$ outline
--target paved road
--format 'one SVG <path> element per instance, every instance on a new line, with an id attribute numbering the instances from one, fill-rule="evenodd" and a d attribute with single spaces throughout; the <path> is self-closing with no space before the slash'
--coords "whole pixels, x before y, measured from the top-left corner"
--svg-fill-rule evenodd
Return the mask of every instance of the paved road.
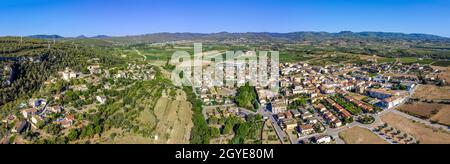
<path id="1" fill-rule="evenodd" d="M 340 138 L 338 137 L 340 136 L 332 136 L 335 140 L 337 145 L 338 144 L 345 144 L 345 142 Z"/>
<path id="2" fill-rule="evenodd" d="M 247 115 L 254 114 L 258 114 L 256 112 L 249 110 L 248 110 L 244 108 L 239 108 L 239 111 Z"/>
<path id="3" fill-rule="evenodd" d="M 285 144 L 285 136 L 284 132 L 281 128 L 272 114 L 268 113 L 266 113 L 265 116 L 268 117 L 270 118 L 268 119 L 270 119 L 272 123 L 274 128 L 275 128 L 275 131 L 282 144 Z"/>
<path id="4" fill-rule="evenodd" d="M 278 137 L 282 144 L 285 144 L 285 137 L 286 137 L 285 133 L 280 126 L 274 116 L 270 111 L 267 111 L 267 107 L 265 105 L 261 105 L 259 109 L 258 109 L 256 113 L 260 114 L 264 117 L 268 117 L 272 124 L 275 129 L 275 131 Z M 292 140 L 291 141 L 292 143 Z"/>

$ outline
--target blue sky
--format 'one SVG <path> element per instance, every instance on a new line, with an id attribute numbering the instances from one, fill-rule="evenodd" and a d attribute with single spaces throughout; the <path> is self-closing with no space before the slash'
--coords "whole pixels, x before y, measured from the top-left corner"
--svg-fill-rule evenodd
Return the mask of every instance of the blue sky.
<path id="1" fill-rule="evenodd" d="M 9 35 L 22 36 L 36 34 L 56 34 L 64 36 L 92 35 L 110 35 L 114 36 L 129 35 L 163 32 L 195 32 L 208 33 L 225 31 L 230 32 L 283 32 L 306 31 L 318 31 L 337 32 L 347 30 L 359 32 L 364 31 L 376 31 L 432 34 L 450 37 L 450 1 L 442 0 L 0 0 L 0 36 Z"/>

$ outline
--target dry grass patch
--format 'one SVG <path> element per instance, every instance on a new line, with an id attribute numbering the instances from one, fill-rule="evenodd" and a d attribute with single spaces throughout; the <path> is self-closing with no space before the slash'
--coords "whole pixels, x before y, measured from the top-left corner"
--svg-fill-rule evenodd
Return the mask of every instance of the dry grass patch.
<path id="1" fill-rule="evenodd" d="M 450 142 L 450 134 L 441 130 L 430 127 L 423 124 L 422 123 L 414 122 L 411 120 L 401 116 L 394 113 L 388 113 L 381 117 L 382 121 L 387 123 L 391 126 L 403 132 L 405 132 L 412 135 L 422 143 L 427 144 L 449 144 Z"/>
<path id="2" fill-rule="evenodd" d="M 412 104 L 405 104 L 398 107 L 398 111 L 399 110 L 417 117 L 428 119 L 432 117 L 434 115 L 438 113 L 440 109 L 444 108 L 446 106 L 445 104 L 429 103 L 414 103 Z"/>
<path id="3" fill-rule="evenodd" d="M 431 118 L 431 120 L 434 120 L 440 123 L 440 124 L 444 124 L 445 125 L 450 126 L 450 105 L 445 105 L 444 107 L 440 109 L 438 113 Z"/>
<path id="4" fill-rule="evenodd" d="M 432 85 L 420 85 L 419 88 L 417 88 L 413 96 L 415 98 L 425 100 L 433 100 L 450 99 L 450 86 L 438 87 L 440 86 Z"/>
<path id="5" fill-rule="evenodd" d="M 351 128 L 339 133 L 340 138 L 342 138 L 346 144 L 388 144 L 386 141 L 379 137 L 375 134 L 369 130 L 358 126 Z"/>
<path id="6" fill-rule="evenodd" d="M 450 67 L 445 67 L 433 66 L 432 68 L 440 70 L 443 70 L 441 71 L 443 72 L 438 75 L 440 79 L 441 78 L 444 79 L 448 82 L 450 82 Z"/>

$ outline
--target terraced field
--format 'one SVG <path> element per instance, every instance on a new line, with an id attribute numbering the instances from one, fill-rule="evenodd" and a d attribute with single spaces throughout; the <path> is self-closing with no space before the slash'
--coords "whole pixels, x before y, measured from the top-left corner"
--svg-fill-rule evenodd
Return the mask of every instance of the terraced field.
<path id="1" fill-rule="evenodd" d="M 180 97 L 174 100 L 163 96 L 157 101 L 154 112 L 158 121 L 155 131 L 157 137 L 156 143 L 163 144 L 161 143 L 178 144 L 189 143 L 190 130 L 192 127 L 192 110 L 191 112 L 192 105 L 184 98 Z"/>

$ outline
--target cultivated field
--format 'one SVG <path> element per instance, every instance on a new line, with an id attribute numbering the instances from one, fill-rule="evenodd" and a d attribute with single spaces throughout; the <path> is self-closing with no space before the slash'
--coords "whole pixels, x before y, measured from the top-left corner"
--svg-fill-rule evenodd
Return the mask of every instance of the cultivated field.
<path id="1" fill-rule="evenodd" d="M 434 120 L 440 123 L 440 124 L 444 124 L 445 125 L 450 126 L 450 105 L 445 105 L 444 107 L 440 109 L 438 113 L 431 118 L 431 120 Z"/>
<path id="2" fill-rule="evenodd" d="M 356 126 L 356 127 L 351 128 L 339 133 L 340 138 L 342 138 L 346 144 L 388 144 L 386 141 L 379 137 L 375 134 L 369 130 L 361 127 Z"/>
<path id="3" fill-rule="evenodd" d="M 416 89 L 416 91 L 413 96 L 415 98 L 425 100 L 433 100 L 450 99 L 450 86 L 440 87 L 433 85 L 420 85 L 419 88 Z"/>
<path id="4" fill-rule="evenodd" d="M 154 142 L 153 138 L 148 137 L 144 137 L 138 134 L 131 133 L 125 132 L 121 129 L 113 128 L 115 129 L 110 129 L 110 130 L 103 134 L 99 141 L 102 141 L 98 143 L 111 144 L 153 144 Z M 111 135 L 112 133 L 116 134 L 116 138 L 115 136 L 112 140 Z M 82 141 L 78 143 L 83 143 L 83 141 Z"/>
<path id="5" fill-rule="evenodd" d="M 385 115 L 381 117 L 382 121 L 387 123 L 391 126 L 403 132 L 405 132 L 412 135 L 422 143 L 427 144 L 450 144 L 450 134 L 447 132 L 437 129 L 432 128 L 420 123 L 414 122 L 411 120 L 401 116 L 394 113 L 388 113 Z"/>
<path id="6" fill-rule="evenodd" d="M 443 61 L 438 61 L 432 64 L 433 66 L 446 67 L 450 66 L 450 61 L 446 60 L 448 61 L 441 60 Z"/>
<path id="7" fill-rule="evenodd" d="M 140 135 L 136 134 L 128 134 L 121 137 L 119 137 L 112 142 L 112 144 L 153 144 L 154 142 L 155 141 L 151 138 L 144 137 Z"/>
<path id="8" fill-rule="evenodd" d="M 190 131 L 193 125 L 192 122 L 192 117 L 191 104 L 184 100 L 180 100 L 180 96 L 177 96 L 178 100 L 172 100 L 166 97 L 161 97 L 158 101 L 154 109 L 156 117 L 158 121 L 155 132 L 158 137 L 157 138 L 156 143 L 162 144 L 166 143 L 173 144 L 178 144 L 189 143 Z"/>
<path id="9" fill-rule="evenodd" d="M 444 108 L 446 106 L 445 104 L 429 103 L 414 103 L 412 104 L 405 104 L 398 107 L 398 111 L 399 110 L 417 117 L 428 119 L 432 117 L 433 115 L 438 113 L 440 109 Z"/>
<path id="10" fill-rule="evenodd" d="M 262 143 L 265 144 L 281 144 L 280 140 L 279 140 L 272 124 L 269 120 L 265 122 L 262 135 Z"/>

